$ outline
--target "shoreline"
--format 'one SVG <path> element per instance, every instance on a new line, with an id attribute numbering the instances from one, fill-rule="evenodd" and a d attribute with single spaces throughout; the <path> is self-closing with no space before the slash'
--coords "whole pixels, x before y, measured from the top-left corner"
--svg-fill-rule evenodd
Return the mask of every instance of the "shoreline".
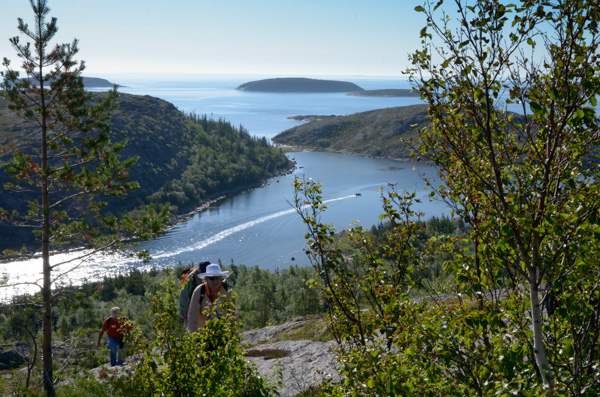
<path id="1" fill-rule="evenodd" d="M 200 213 L 219 201 L 230 197 L 264 187 L 271 179 L 291 174 L 297 167 L 296 161 L 290 158 L 290 167 L 279 172 L 269 177 L 263 178 L 255 183 L 224 191 L 209 197 L 202 201 L 192 209 L 179 214 L 173 215 L 165 227 L 167 233 L 174 227 L 186 222 L 194 216 Z M 363 154 L 355 153 L 349 151 L 321 150 L 312 149 L 298 146 L 274 143 L 275 146 L 282 149 L 287 153 L 300 152 L 325 152 L 343 154 L 376 159 L 390 160 L 400 162 L 417 162 L 417 160 L 410 158 L 398 158 L 382 156 L 367 156 Z M 7 263 L 20 260 L 33 259 L 41 257 L 41 253 L 37 251 L 33 253 L 9 255 L 11 256 L 0 255 L 0 264 Z M 66 251 L 74 251 L 84 249 L 81 247 L 71 247 L 64 250 L 57 249 L 52 253 L 57 254 Z M 420 161 L 427 163 L 427 161 Z"/>
<path id="2" fill-rule="evenodd" d="M 178 214 L 173 215 L 167 223 L 166 228 L 167 233 L 174 227 L 186 222 L 195 215 L 205 210 L 215 203 L 223 199 L 264 187 L 271 179 L 290 174 L 296 169 L 296 160 L 289 159 L 291 166 L 269 177 L 263 178 L 255 183 L 224 191 L 209 197 L 202 201 L 191 210 Z M 35 259 L 41 257 L 39 250 L 32 253 L 8 255 L 0 255 L 0 264 L 9 263 L 14 261 Z M 70 247 L 64 250 L 56 249 L 51 252 L 51 256 L 54 254 L 59 254 L 66 251 L 74 251 L 86 249 L 82 247 Z"/>
<path id="3" fill-rule="evenodd" d="M 175 226 L 187 221 L 195 215 L 203 211 L 208 208 L 213 204 L 223 199 L 264 187 L 271 179 L 291 174 L 296 168 L 296 161 L 290 159 L 291 167 L 285 170 L 283 170 L 269 177 L 261 179 L 261 180 L 254 184 L 247 185 L 221 192 L 217 195 L 211 196 L 202 201 L 193 209 L 182 214 L 174 215 L 167 225 L 167 230 L 169 230 Z"/>
<path id="4" fill-rule="evenodd" d="M 283 144 L 274 143 L 275 146 L 289 152 L 311 152 L 334 153 L 350 155 L 367 158 L 386 160 L 390 160 L 400 162 L 423 162 L 427 163 L 427 161 L 422 160 L 418 160 L 408 157 L 404 157 L 396 158 L 398 157 L 380 156 L 370 156 L 363 154 L 350 151 L 336 150 L 332 150 L 314 149 L 298 146 Z"/>

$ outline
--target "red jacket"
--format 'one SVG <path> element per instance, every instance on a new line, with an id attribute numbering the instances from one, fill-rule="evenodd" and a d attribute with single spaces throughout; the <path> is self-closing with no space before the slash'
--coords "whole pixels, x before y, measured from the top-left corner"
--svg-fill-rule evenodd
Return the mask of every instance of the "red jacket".
<path id="1" fill-rule="evenodd" d="M 115 319 L 109 316 L 104 322 L 102 326 L 102 331 L 107 332 L 107 335 L 114 339 L 121 339 L 126 331 L 131 329 L 131 327 L 126 327 L 118 321 L 120 319 Z M 123 317 L 123 319 L 128 320 L 127 317 Z M 122 331 L 121 329 L 125 329 Z"/>

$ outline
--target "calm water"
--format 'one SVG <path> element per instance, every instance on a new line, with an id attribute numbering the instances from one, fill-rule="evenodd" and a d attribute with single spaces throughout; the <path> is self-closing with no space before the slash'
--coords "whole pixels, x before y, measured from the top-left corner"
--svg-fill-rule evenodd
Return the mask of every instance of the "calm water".
<path id="1" fill-rule="evenodd" d="M 148 249 L 153 258 L 148 265 L 120 257 L 97 257 L 64 265 L 63 269 L 76 268 L 68 274 L 70 282 L 77 283 L 83 280 L 93 280 L 136 267 L 163 267 L 207 260 L 249 265 L 274 270 L 296 264 L 303 266 L 309 263 L 304 253 L 306 228 L 292 206 L 294 177 L 311 178 L 323 183 L 323 197 L 329 207 L 323 220 L 340 230 L 355 222 L 365 227 L 377 224 L 382 211 L 379 189 L 390 183 L 397 183 L 399 189 L 416 190 L 423 202 L 418 208 L 430 216 L 448 212 L 442 203 L 429 201 L 422 181 L 415 170 L 432 176 L 435 170 L 424 165 L 327 153 L 300 152 L 288 154 L 297 161 L 297 168 L 292 174 L 273 179 L 264 187 L 219 201 L 182 224 L 175 227 L 163 238 L 142 244 L 142 248 Z M 418 103 L 416 98 L 369 98 L 353 97 L 342 94 L 269 94 L 238 92 L 235 87 L 252 79 L 241 77 L 231 77 L 208 80 L 202 77 L 164 80 L 126 76 L 100 76 L 122 85 L 120 92 L 156 96 L 172 102 L 181 110 L 226 119 L 236 125 L 241 124 L 253 135 L 271 138 L 278 133 L 301 123 L 285 119 L 290 116 L 302 114 L 349 114 L 361 111 Z M 39 277 L 41 262 L 32 260 L 0 265 L 0 271 L 8 276 L 11 281 L 28 280 Z M 409 88 L 407 81 L 400 79 L 346 79 L 366 89 L 389 88 Z M 73 258 L 75 254 L 67 254 L 55 257 L 53 262 Z M 16 290 L 3 288 L 0 294 L 7 296 L 14 294 Z M 23 287 L 19 291 L 31 291 Z"/>

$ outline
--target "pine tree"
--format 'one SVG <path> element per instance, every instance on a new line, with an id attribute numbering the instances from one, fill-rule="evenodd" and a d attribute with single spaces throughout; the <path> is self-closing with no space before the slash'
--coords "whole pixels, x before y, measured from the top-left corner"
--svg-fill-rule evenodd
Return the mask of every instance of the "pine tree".
<path id="1" fill-rule="evenodd" d="M 52 287 L 82 262 L 81 260 L 99 251 L 115 251 L 126 247 L 125 242 L 134 237 L 148 239 L 163 232 L 167 214 L 166 206 L 157 213 L 150 207 L 141 219 L 119 218 L 108 213 L 106 197 L 118 199 L 137 187 L 137 183 L 127 181 L 130 168 L 136 163 L 136 158 L 120 159 L 119 152 L 125 147 L 125 142 L 111 143 L 108 121 L 117 99 L 116 87 L 103 95 L 93 95 L 85 90 L 82 75 L 85 64 L 74 59 L 78 51 L 78 41 L 51 46 L 51 41 L 58 30 L 56 18 L 47 19 L 50 10 L 46 0 L 29 0 L 36 20 L 31 28 L 22 19 L 18 18 L 18 29 L 30 42 L 23 44 L 18 36 L 9 39 L 22 62 L 23 78 L 18 70 L 12 68 L 9 60 L 4 58 L 2 94 L 9 102 L 9 108 L 20 116 L 24 127 L 20 136 L 10 138 L 1 148 L 4 156 L 10 155 L 10 160 L 4 169 L 13 179 L 4 186 L 4 194 L 17 193 L 30 203 L 26 214 L 4 209 L 0 211 L 0 220 L 32 229 L 41 241 L 43 280 L 32 282 L 40 287 L 43 301 L 43 341 L 42 348 L 44 389 L 48 395 L 55 395 L 52 365 Z M 52 263 L 55 247 L 68 245 L 86 248 L 76 262 Z"/>

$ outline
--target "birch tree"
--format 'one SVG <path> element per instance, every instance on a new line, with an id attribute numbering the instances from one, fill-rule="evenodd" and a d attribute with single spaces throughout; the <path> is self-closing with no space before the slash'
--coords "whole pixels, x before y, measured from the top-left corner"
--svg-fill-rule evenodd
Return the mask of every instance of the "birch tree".
<path id="1" fill-rule="evenodd" d="M 596 98 L 600 87 L 598 54 L 600 2 L 588 0 L 523 1 L 512 4 L 496 0 L 468 1 L 462 0 L 442 1 L 416 7 L 427 16 L 427 25 L 421 32 L 423 48 L 412 55 L 411 82 L 430 106 L 431 127 L 422 131 L 419 155 L 435 163 L 439 171 L 439 181 L 428 181 L 440 196 L 473 227 L 472 236 L 478 243 L 477 255 L 456 260 L 453 268 L 472 294 L 484 297 L 501 288 L 530 306 L 521 314 L 528 317 L 527 330 L 531 330 L 529 353 L 535 370 L 549 396 L 559 389 L 572 395 L 583 395 L 597 389 L 599 322 L 600 305 L 598 280 L 600 273 L 598 251 L 600 194 L 597 156 L 600 140 Z M 515 325 L 522 316 L 504 304 L 509 321 Z"/>

